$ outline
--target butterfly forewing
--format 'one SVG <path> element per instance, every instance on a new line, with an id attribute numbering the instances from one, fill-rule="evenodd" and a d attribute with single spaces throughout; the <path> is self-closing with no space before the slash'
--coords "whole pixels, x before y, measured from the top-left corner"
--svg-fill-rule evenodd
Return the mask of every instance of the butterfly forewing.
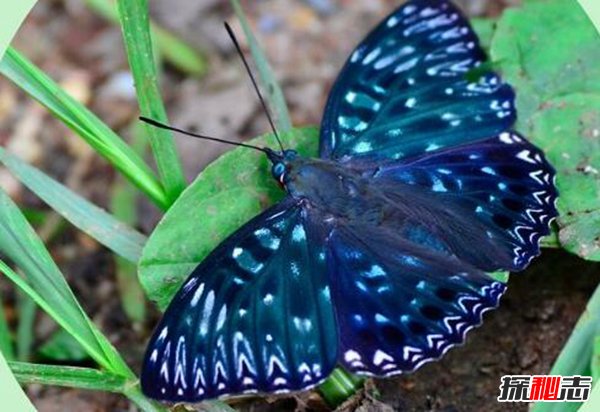
<path id="1" fill-rule="evenodd" d="M 156 399 L 191 402 L 237 393 L 290 391 L 311 387 L 322 381 L 332 370 L 336 361 L 337 337 L 326 272 L 323 236 L 317 226 L 311 225 L 305 211 L 294 201 L 288 198 L 252 220 L 217 248 L 188 278 L 170 305 L 148 346 L 142 376 L 143 392 Z"/>
<path id="2" fill-rule="evenodd" d="M 358 47 L 345 64 L 330 94 L 322 123 L 320 147 L 320 157 L 338 159 L 368 155 L 396 159 L 409 157 L 441 148 L 488 138 L 509 128 L 515 120 L 514 93 L 497 75 L 483 69 L 473 71 L 485 61 L 485 56 L 480 48 L 477 37 L 468 22 L 449 1 L 416 0 L 409 2 L 384 20 Z"/>

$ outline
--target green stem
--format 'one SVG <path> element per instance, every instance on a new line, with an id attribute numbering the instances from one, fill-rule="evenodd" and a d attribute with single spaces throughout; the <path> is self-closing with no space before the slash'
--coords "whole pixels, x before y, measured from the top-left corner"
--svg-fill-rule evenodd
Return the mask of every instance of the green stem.
<path id="1" fill-rule="evenodd" d="M 364 384 L 364 378 L 359 377 L 348 373 L 340 368 L 336 368 L 324 383 L 320 385 L 319 390 L 326 401 L 331 407 L 336 407 L 345 401 L 355 393 Z"/>
<path id="2" fill-rule="evenodd" d="M 156 67 L 154 63 L 147 2 L 146 0 L 118 0 L 117 4 L 128 60 L 134 78 L 141 114 L 145 116 L 164 123 L 169 123 L 159 90 Z M 171 203 L 175 201 L 186 186 L 185 176 L 177 153 L 172 135 L 169 131 L 149 126 L 145 126 L 163 185 Z"/>
<path id="3" fill-rule="evenodd" d="M 139 387 L 136 383 L 135 385 L 131 385 L 122 392 L 126 396 L 139 407 L 142 411 L 147 412 L 155 412 L 167 411 L 168 409 L 164 407 L 157 402 L 150 399 L 144 396 Z"/>
<path id="4" fill-rule="evenodd" d="M 126 386 L 126 378 L 109 372 L 88 368 L 53 365 L 46 365 L 21 362 L 8 362 L 11 370 L 19 382 L 23 384 L 39 384 L 66 387 L 94 390 L 113 392 L 123 392 Z"/>
<path id="5" fill-rule="evenodd" d="M 268 61 L 264 52 L 260 46 L 251 29 L 244 12 L 238 0 L 231 0 L 235 13 L 241 24 L 250 48 L 251 53 L 258 70 L 260 80 L 264 90 L 267 92 L 267 101 L 269 105 L 274 112 L 276 124 L 280 132 L 285 132 L 292 129 L 292 122 L 282 90 Z"/>

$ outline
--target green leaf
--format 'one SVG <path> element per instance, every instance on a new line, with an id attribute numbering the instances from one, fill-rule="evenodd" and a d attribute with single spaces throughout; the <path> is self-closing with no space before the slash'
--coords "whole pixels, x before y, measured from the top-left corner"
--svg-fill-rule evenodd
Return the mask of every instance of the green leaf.
<path id="1" fill-rule="evenodd" d="M 519 115 L 518 130 L 544 150 L 552 164 L 558 169 L 557 185 L 561 195 L 558 205 L 560 216 L 558 220 L 560 243 L 564 248 L 588 260 L 600 260 L 600 172 L 599 168 L 600 162 L 600 67 L 597 63 L 600 59 L 600 42 L 595 28 L 579 5 L 571 0 L 551 0 L 543 2 L 529 1 L 520 9 L 508 9 L 499 20 L 492 42 L 491 54 L 496 66 L 500 68 L 504 77 L 517 89 L 517 106 Z"/>
<path id="2" fill-rule="evenodd" d="M 146 237 L 80 196 L 34 167 L 29 165 L 17 157 L 0 148 L 0 161 L 10 170 L 13 175 L 57 212 L 77 227 L 119 255 L 134 263 L 138 261 L 143 247 L 146 241 Z"/>
<path id="3" fill-rule="evenodd" d="M 23 277 L 19 275 L 0 259 L 0 270 L 24 292 L 46 311 L 52 318 L 76 339 L 97 362 L 110 371 L 128 377 L 134 375 L 114 348 L 89 319 L 80 306 L 60 271 L 44 246 L 15 204 L 11 200 L 4 191 L 0 190 L 0 252 L 14 262 L 23 273 Z"/>
<path id="4" fill-rule="evenodd" d="M 169 206 L 169 201 L 162 186 L 148 165 L 117 135 L 105 124 L 85 107 L 70 96 L 42 71 L 13 48 L 9 48 L 0 62 L 0 72 L 33 98 L 48 109 L 51 113 L 83 139 L 98 153 L 113 165 L 137 187 L 147 195 L 158 207 L 165 209 Z"/>
<path id="5" fill-rule="evenodd" d="M 8 325 L 5 314 L 5 309 L 0 296 L 0 354 L 3 354 L 7 360 L 15 360 L 15 354 L 11 332 Z"/>
<path id="6" fill-rule="evenodd" d="M 162 100 L 158 85 L 157 72 L 153 56 L 153 51 L 150 30 L 147 0 L 118 0 L 117 3 L 124 41 L 129 63 L 134 78 L 141 114 L 163 123 L 169 123 Z M 146 129 L 163 185 L 171 203 L 177 198 L 186 186 L 186 182 L 171 132 L 157 127 L 146 125 Z"/>
<path id="7" fill-rule="evenodd" d="M 149 298 L 157 302 L 160 308 L 165 308 L 180 285 L 198 263 L 202 260 L 223 240 L 260 211 L 281 198 L 283 193 L 271 176 L 268 160 L 263 153 L 245 148 L 237 148 L 225 154 L 206 168 L 184 192 L 166 214 L 149 239 L 143 251 L 139 266 L 140 280 Z M 285 147 L 296 148 L 301 155 L 316 156 L 318 141 L 318 132 L 316 128 L 295 129 L 281 135 Z M 254 145 L 275 147 L 276 141 L 270 135 L 260 137 L 251 141 Z"/>
<path id="8" fill-rule="evenodd" d="M 202 54 L 174 35 L 167 30 L 152 22 L 151 21 L 152 34 L 158 48 L 162 56 L 169 62 L 179 69 L 196 76 L 200 76 L 206 73 L 208 66 L 206 59 Z M 112 23 L 119 23 L 119 16 L 116 7 L 112 0 L 83 0 L 91 9 Z"/>
<path id="9" fill-rule="evenodd" d="M 557 185 L 560 195 L 558 206 L 560 214 L 557 222 L 560 228 L 558 239 L 562 247 L 588 260 L 600 261 L 600 136 L 600 123 L 600 95 L 572 94 L 545 102 L 544 107 L 533 115 L 531 132 L 535 142 L 545 149 L 549 160 L 557 169 Z"/>
<path id="10" fill-rule="evenodd" d="M 87 368 L 65 366 L 36 364 L 20 362 L 9 362 L 9 366 L 13 374 L 21 384 L 38 384 L 76 388 L 85 389 L 100 390 L 110 392 L 123 392 L 126 385 L 127 381 L 124 377 L 108 372 Z"/>
<path id="11" fill-rule="evenodd" d="M 64 329 L 58 329 L 39 349 L 39 353 L 44 357 L 49 360 L 62 362 L 67 361 L 80 362 L 90 358 L 89 356 L 82 346 L 69 334 Z"/>
<path id="12" fill-rule="evenodd" d="M 486 18 L 475 18 L 470 20 L 471 25 L 477 34 L 481 45 L 485 50 L 489 50 L 492 40 L 496 26 L 496 21 L 492 19 Z"/>
<path id="13" fill-rule="evenodd" d="M 592 355 L 591 363 L 590 368 L 594 383 L 600 378 L 600 328 L 599 328 L 595 337 L 594 336 Z"/>
<path id="14" fill-rule="evenodd" d="M 146 315 L 146 297 L 137 276 L 137 260 L 134 264 L 117 256 L 115 258 L 117 283 L 122 307 L 129 318 L 135 323 L 141 324 L 145 321 Z M 137 209 L 137 200 L 138 196 L 129 183 L 125 181 L 121 178 L 117 178 L 113 184 L 111 196 L 111 203 L 110 207 L 115 216 L 125 223 L 131 226 L 135 226 L 138 222 Z M 147 148 L 148 141 L 143 134 L 143 125 L 136 121 L 130 128 L 132 133 L 132 147 L 139 154 L 143 154 Z"/>
<path id="15" fill-rule="evenodd" d="M 554 375 L 589 375 L 590 362 L 591 362 L 594 344 L 594 339 L 600 332 L 600 287 L 599 285 L 588 302 L 585 310 L 579 319 L 574 329 L 554 364 L 549 374 Z M 581 404 L 579 403 L 569 403 L 542 402 L 534 404 L 531 412 L 563 412 L 576 411 Z"/>
<path id="16" fill-rule="evenodd" d="M 34 336 L 34 327 L 37 310 L 35 302 L 23 292 L 19 291 L 17 294 L 17 304 L 19 320 L 16 339 L 17 355 L 17 359 L 21 361 L 28 361 L 31 356 L 31 351 L 35 337 Z"/>
<path id="17" fill-rule="evenodd" d="M 260 46 L 251 29 L 244 12 L 238 0 L 231 0 L 235 13 L 241 24 L 251 51 L 252 56 L 258 70 L 259 78 L 264 90 L 267 92 L 266 96 L 267 102 L 274 112 L 275 121 L 279 132 L 284 132 L 292 130 L 292 123 L 283 92 L 268 61 L 264 52 Z"/>

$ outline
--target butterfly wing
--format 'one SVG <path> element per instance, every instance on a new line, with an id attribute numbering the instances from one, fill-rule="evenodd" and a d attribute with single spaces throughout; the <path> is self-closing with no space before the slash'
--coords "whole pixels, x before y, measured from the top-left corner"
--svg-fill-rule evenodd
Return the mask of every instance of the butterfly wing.
<path id="1" fill-rule="evenodd" d="M 480 68 L 478 74 L 472 71 L 486 61 L 476 35 L 465 18 L 448 0 L 413 0 L 401 7 L 381 23 L 356 49 L 344 66 L 330 94 L 321 126 L 320 155 L 324 158 L 341 159 L 375 154 L 380 157 L 396 159 L 409 157 L 440 148 L 474 141 L 496 135 L 510 127 L 515 122 L 514 95 L 512 89 L 495 74 Z"/>
<path id="2" fill-rule="evenodd" d="M 539 239 L 549 233 L 549 224 L 557 215 L 555 204 L 558 195 L 554 183 L 555 172 L 541 151 L 514 132 L 505 132 L 496 137 L 479 142 L 442 150 L 403 162 L 390 162 L 381 166 L 375 159 L 364 173 L 369 176 L 371 184 L 376 185 L 392 199 L 400 191 L 411 199 L 401 201 L 414 205 L 413 211 L 418 214 L 419 204 L 429 212 L 417 216 L 417 220 L 424 222 L 448 247 L 459 258 L 485 271 L 506 270 L 516 271 L 524 269 L 534 257 L 540 254 Z"/>
<path id="3" fill-rule="evenodd" d="M 321 382 L 332 370 L 336 362 L 337 338 L 325 264 L 324 236 L 297 201 L 288 198 L 252 220 L 219 246 L 195 269 L 172 301 L 148 346 L 141 379 L 143 392 L 152 398 L 176 402 L 195 402 L 234 393 L 277 392 L 309 388 Z"/>
<path id="4" fill-rule="evenodd" d="M 412 371 L 429 361 L 439 358 L 451 347 L 463 342 L 468 331 L 481 323 L 484 312 L 497 306 L 506 287 L 481 271 L 449 255 L 404 239 L 388 228 L 349 224 L 335 228 L 328 244 L 328 256 L 331 272 L 331 286 L 336 309 L 339 332 L 339 361 L 347 370 L 364 375 L 387 376 Z"/>

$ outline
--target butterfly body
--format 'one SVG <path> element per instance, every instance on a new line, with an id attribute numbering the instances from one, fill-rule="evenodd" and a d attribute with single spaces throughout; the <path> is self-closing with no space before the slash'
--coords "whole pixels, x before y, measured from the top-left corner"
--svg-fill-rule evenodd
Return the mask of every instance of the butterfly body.
<path id="1" fill-rule="evenodd" d="M 291 149 L 280 152 L 265 149 L 272 163 L 271 174 L 286 192 L 284 199 L 258 215 L 220 244 L 190 275 L 172 301 L 149 344 L 141 380 L 143 392 L 159 400 L 192 402 L 240 393 L 283 392 L 310 388 L 322 382 L 337 364 L 359 375 L 385 377 L 410 372 L 446 353 L 451 347 L 464 342 L 467 332 L 481 323 L 483 313 L 496 307 L 506 286 L 488 273 L 500 270 L 522 271 L 539 252 L 539 238 L 549 233 L 549 223 L 556 217 L 554 172 L 541 151 L 511 129 L 516 117 L 513 89 L 492 72 L 471 73 L 486 60 L 474 33 L 460 12 L 447 0 L 411 0 L 388 17 L 352 52 L 331 92 L 322 121 L 319 158 L 303 158 Z"/>

